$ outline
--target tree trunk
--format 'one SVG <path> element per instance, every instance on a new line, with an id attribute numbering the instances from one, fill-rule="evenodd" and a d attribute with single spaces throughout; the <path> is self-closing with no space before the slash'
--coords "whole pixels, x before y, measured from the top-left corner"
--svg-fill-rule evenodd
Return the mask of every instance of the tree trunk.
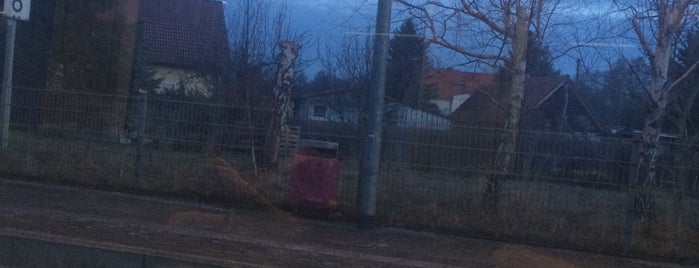
<path id="1" fill-rule="evenodd" d="M 632 25 L 643 51 L 648 58 L 651 65 L 651 81 L 649 91 L 652 102 L 652 111 L 645 121 L 641 143 L 637 169 L 638 173 L 633 182 L 630 178 L 629 184 L 634 195 L 634 209 L 642 215 L 642 219 L 651 220 L 655 217 L 655 199 L 652 192 L 652 188 L 657 178 L 657 163 L 659 139 L 667 107 L 669 95 L 676 83 L 685 78 L 694 67 L 671 84 L 668 80 L 668 72 L 673 51 L 673 41 L 681 27 L 688 17 L 689 6 L 694 5 L 694 0 L 678 0 L 676 1 L 647 1 L 649 9 L 656 13 L 655 24 L 648 29 L 639 21 L 649 19 L 645 11 L 636 13 L 632 19 Z M 648 32 L 653 35 L 655 43 L 653 47 L 649 41 Z"/>
<path id="2" fill-rule="evenodd" d="M 655 215 L 655 198 L 651 190 L 656 180 L 658 150 L 662 120 L 665 114 L 665 108 L 667 101 L 662 101 L 666 104 L 661 107 L 659 106 L 645 120 L 637 169 L 638 169 L 638 177 L 633 185 L 637 188 L 634 198 L 634 207 L 637 212 L 640 212 L 643 219 L 652 220 Z"/>
<path id="3" fill-rule="evenodd" d="M 271 135 L 267 135 L 271 138 L 270 159 L 272 164 L 276 164 L 278 159 L 280 139 L 285 132 L 287 119 L 292 109 L 290 99 L 292 85 L 295 69 L 296 60 L 300 51 L 300 46 L 296 43 L 289 41 L 284 41 L 279 44 L 281 49 L 276 81 L 273 91 L 276 99 L 275 109 L 277 110 L 271 129 Z"/>
<path id="4" fill-rule="evenodd" d="M 274 93 L 276 98 L 278 111 L 282 126 L 283 127 L 291 110 L 290 98 L 295 69 L 296 60 L 300 51 L 300 47 L 297 43 L 289 41 L 284 41 L 280 43 L 281 52 L 276 82 L 274 89 Z"/>
<path id="5" fill-rule="evenodd" d="M 529 21 L 527 17 L 526 10 L 523 6 L 518 6 L 516 14 L 517 17 L 514 35 L 512 39 L 513 45 L 511 59 L 511 70 L 512 78 L 510 86 L 509 105 L 504 125 L 504 128 L 494 161 L 491 165 L 492 174 L 489 174 L 484 197 L 484 203 L 486 210 L 493 212 L 497 212 L 500 199 L 500 192 L 505 179 L 511 171 L 516 156 L 515 152 L 517 144 L 521 114 L 521 110 L 524 93 L 526 74 L 526 68 L 527 60 L 526 56 L 528 37 L 528 31 Z"/>
<path id="6" fill-rule="evenodd" d="M 651 190 L 656 181 L 657 169 L 658 146 L 660 136 L 668 102 L 668 97 L 670 89 L 667 85 L 668 81 L 667 77 L 669 68 L 670 58 L 672 51 L 671 41 L 672 35 L 660 36 L 656 41 L 655 52 L 651 61 L 652 74 L 651 83 L 649 90 L 653 103 L 652 111 L 645 120 L 641 143 L 640 154 L 638 161 L 638 177 L 635 183 L 637 188 L 635 196 L 634 208 L 641 213 L 642 219 L 652 220 L 655 216 L 655 198 Z"/>

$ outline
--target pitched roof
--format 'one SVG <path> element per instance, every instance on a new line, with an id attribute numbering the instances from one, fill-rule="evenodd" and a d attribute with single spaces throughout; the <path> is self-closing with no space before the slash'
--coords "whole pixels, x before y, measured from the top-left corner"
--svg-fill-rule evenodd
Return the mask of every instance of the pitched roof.
<path id="1" fill-rule="evenodd" d="M 540 77 L 534 78 L 530 78 L 525 81 L 525 93 L 522 105 L 526 112 L 530 112 L 531 110 L 535 109 L 545 101 L 549 97 L 566 83 L 570 82 L 570 77 L 567 75 L 559 75 L 557 76 Z"/>
<path id="2" fill-rule="evenodd" d="M 458 108 L 455 111 L 452 115 L 455 121 L 468 123 L 476 120 L 481 121 L 494 123 L 504 121 L 506 109 L 503 105 L 507 102 L 509 90 L 509 84 L 494 84 L 483 87 L 476 92 Z M 566 83 L 570 81 L 570 77 L 566 75 L 530 78 L 525 81 L 524 98 L 522 104 L 522 115 L 525 116 L 543 103 L 554 93 Z"/>
<path id="3" fill-rule="evenodd" d="M 427 79 L 427 84 L 433 86 L 437 93 L 438 99 L 451 100 L 455 95 L 466 94 L 473 94 L 477 88 L 493 83 L 495 80 L 495 75 L 487 73 L 466 72 L 450 69 L 437 69 L 428 74 Z"/>
<path id="4" fill-rule="evenodd" d="M 142 26 L 142 30 L 145 56 L 148 61 L 155 64 L 204 68 L 220 68 L 228 56 L 228 44 L 222 2 L 206 0 L 141 0 L 140 5 L 139 21 Z"/>

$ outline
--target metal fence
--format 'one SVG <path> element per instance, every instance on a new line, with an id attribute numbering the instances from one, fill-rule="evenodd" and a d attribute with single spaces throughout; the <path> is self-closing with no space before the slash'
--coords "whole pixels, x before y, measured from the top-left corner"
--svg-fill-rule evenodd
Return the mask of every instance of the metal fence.
<path id="1" fill-rule="evenodd" d="M 657 180 L 651 190 L 656 200 L 656 217 L 651 220 L 632 216 L 636 215 L 631 197 L 634 189 L 628 183 L 634 174 L 639 144 L 635 137 L 611 137 L 598 134 L 520 131 L 512 169 L 508 173 L 501 194 L 500 209 L 495 213 L 484 209 L 483 198 L 488 176 L 496 172 L 498 163 L 493 163 L 502 129 L 453 126 L 445 130 L 424 129 L 387 125 L 384 129 L 378 215 L 382 224 L 453 232 L 494 239 L 517 241 L 616 254 L 627 248 L 630 254 L 667 258 L 697 263 L 699 252 L 699 146 L 670 139 L 661 141 Z M 50 180 L 115 189 L 181 196 L 237 204 L 263 204 L 285 206 L 288 181 L 288 155 L 293 149 L 293 139 L 281 139 L 289 143 L 274 143 L 273 119 L 275 111 L 260 103 L 233 106 L 188 100 L 184 97 L 146 96 L 123 96 L 17 88 L 13 100 L 10 148 L 0 154 L 0 175 L 41 180 Z M 340 209 L 349 220 L 354 215 L 361 125 L 303 120 L 296 118 L 288 136 L 337 142 L 342 165 L 340 185 Z M 276 164 L 269 161 L 275 151 L 281 156 Z"/>

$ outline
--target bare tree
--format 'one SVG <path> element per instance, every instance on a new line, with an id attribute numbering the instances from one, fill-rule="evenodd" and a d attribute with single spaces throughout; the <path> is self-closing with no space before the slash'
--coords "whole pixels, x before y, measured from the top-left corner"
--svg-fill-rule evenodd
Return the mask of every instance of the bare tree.
<path id="1" fill-rule="evenodd" d="M 354 36 L 348 36 L 341 41 L 339 47 L 339 51 L 333 50 L 327 51 L 325 56 L 321 58 L 321 62 L 325 70 L 331 75 L 339 79 L 348 81 L 348 87 L 366 87 L 368 83 L 371 68 L 372 44 L 372 39 L 370 35 L 366 35 L 366 38 L 361 39 Z"/>
<path id="2" fill-rule="evenodd" d="M 302 35 L 292 33 L 290 28 L 285 5 L 275 6 L 271 0 L 242 0 L 233 2 L 233 6 L 229 6 L 228 22 L 231 62 L 228 75 L 231 96 L 227 98 L 229 102 L 245 107 L 243 123 L 248 126 L 248 132 L 253 160 L 253 164 L 256 170 L 257 163 L 255 155 L 256 150 L 253 137 L 260 135 L 255 130 L 264 127 L 269 127 L 271 132 L 277 133 L 273 122 L 269 125 L 261 126 L 259 120 L 254 120 L 255 115 L 252 109 L 273 109 L 278 104 L 273 100 L 275 84 L 278 80 L 278 73 L 282 73 L 286 78 L 287 72 L 279 70 L 278 57 L 281 53 L 280 48 L 281 41 L 293 41 L 293 43 L 302 44 Z M 269 155 L 261 155 L 271 162 L 275 161 L 272 151 Z M 280 91 L 287 91 L 291 89 L 291 85 L 287 85 Z M 286 66 L 285 69 L 293 71 L 295 66 Z M 285 107 L 289 101 L 283 101 Z M 296 55 L 290 62 L 294 63 Z"/>
<path id="3" fill-rule="evenodd" d="M 651 83 L 646 89 L 650 97 L 651 103 L 651 112 L 645 119 L 637 167 L 638 177 L 629 184 L 639 188 L 635 193 L 635 204 L 643 213 L 645 218 L 652 218 L 654 214 L 655 200 L 649 188 L 655 183 L 657 167 L 659 141 L 663 123 L 666 117 L 670 100 L 670 93 L 697 68 L 699 61 L 694 63 L 674 80 L 668 77 L 671 59 L 673 54 L 677 37 L 686 21 L 690 17 L 698 2 L 694 0 L 647 0 L 624 8 L 629 11 L 632 28 L 650 65 Z"/>
<path id="4" fill-rule="evenodd" d="M 436 1 L 395 0 L 409 9 L 413 16 L 420 19 L 427 27 L 428 39 L 431 43 L 448 49 L 470 58 L 503 64 L 510 77 L 510 92 L 507 104 L 503 105 L 507 109 L 503 132 L 493 164 L 494 173 L 488 176 L 487 188 L 484 198 L 485 206 L 491 210 L 497 209 L 501 187 L 514 162 L 515 152 L 520 121 L 526 74 L 527 59 L 526 55 L 530 32 L 539 40 L 543 40 L 549 18 L 545 11 L 553 9 L 559 2 L 554 0 L 514 0 L 492 1 L 465 0 L 444 2 Z M 472 44 L 472 40 L 479 40 Z"/>
<path id="5" fill-rule="evenodd" d="M 250 93 L 262 93 L 272 95 L 272 90 L 277 76 L 278 57 L 281 53 L 279 44 L 283 41 L 293 41 L 303 47 L 305 38 L 303 34 L 297 33 L 291 29 L 285 5 L 273 5 L 274 1 L 270 0 L 241 0 L 234 1 L 227 14 L 228 36 L 230 46 L 231 64 L 230 71 L 233 89 L 238 95 Z"/>
<path id="6" fill-rule="evenodd" d="M 337 114 L 341 116 L 340 120 L 352 122 L 357 120 L 356 116 L 362 117 L 361 113 L 367 109 L 361 109 L 366 103 L 364 96 L 366 95 L 369 85 L 372 55 L 372 36 L 367 34 L 365 38 L 357 38 L 354 36 L 349 36 L 343 39 L 339 46 L 339 51 L 329 49 L 321 59 L 321 62 L 325 70 L 319 80 L 314 82 L 323 82 L 320 80 L 325 80 L 326 85 L 316 84 L 317 90 L 324 91 L 329 94 L 322 94 L 322 99 L 329 109 L 334 110 Z"/>
<path id="7" fill-rule="evenodd" d="M 673 175 L 676 179 L 676 189 L 673 200 L 673 208 L 676 216 L 676 220 L 680 221 L 685 209 L 684 201 L 685 195 L 692 177 L 690 168 L 697 155 L 695 148 L 699 141 L 699 129 L 696 124 L 697 108 L 697 99 L 699 96 L 699 72 L 695 71 L 686 78 L 671 94 L 672 96 L 667 118 L 676 129 L 678 136 L 678 143 L 673 145 Z M 695 24 L 684 31 L 685 32 L 680 39 L 674 58 L 674 62 L 671 71 L 675 76 L 684 72 L 699 60 L 699 24 Z"/>
<path id="8" fill-rule="evenodd" d="M 667 116 L 668 120 L 676 127 L 679 135 L 679 139 L 681 143 L 690 143 L 690 141 L 698 139 L 697 127 L 692 119 L 696 101 L 699 94 L 699 86 L 698 84 L 699 72 L 695 72 L 691 74 L 672 92 L 671 110 Z M 695 24 L 687 29 L 680 39 L 674 60 L 674 68 L 671 66 L 671 77 L 680 75 L 690 68 L 695 62 L 699 60 L 699 52 L 696 51 L 699 49 L 699 24 Z"/>
<path id="9" fill-rule="evenodd" d="M 265 84 L 265 75 L 272 71 L 274 59 L 273 52 L 276 46 L 272 40 L 281 38 L 272 35 L 272 17 L 271 2 L 265 1 L 244 0 L 242 1 L 236 1 L 229 14 L 227 20 L 229 32 L 228 36 L 230 44 L 232 62 L 231 67 L 232 80 L 234 87 L 234 91 L 241 93 L 235 95 L 242 95 L 247 96 L 252 90 L 260 88 Z M 267 80 L 267 85 L 271 93 L 271 84 Z M 284 15 L 278 14 L 277 18 Z"/>

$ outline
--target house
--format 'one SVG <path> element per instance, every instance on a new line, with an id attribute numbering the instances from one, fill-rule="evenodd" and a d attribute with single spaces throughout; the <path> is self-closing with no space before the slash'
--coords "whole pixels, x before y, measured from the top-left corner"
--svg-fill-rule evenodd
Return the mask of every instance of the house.
<path id="1" fill-rule="evenodd" d="M 435 114 L 423 111 L 395 102 L 386 102 L 384 110 L 384 125 L 400 128 L 415 129 L 426 129 L 446 131 L 450 129 L 452 125 L 451 121 L 449 118 L 439 114 Z"/>
<path id="2" fill-rule="evenodd" d="M 301 130 L 302 138 L 326 140 L 336 142 L 340 145 L 340 154 L 348 156 L 359 156 L 362 140 L 356 137 L 361 137 L 364 102 L 359 91 L 355 90 L 333 90 L 335 91 L 316 92 L 298 97 L 295 105 Z M 412 147 L 405 144 L 413 144 L 419 133 L 446 133 L 452 126 L 451 120 L 447 117 L 413 108 L 386 98 L 384 105 L 383 127 L 384 126 L 382 154 L 387 159 L 404 162 L 412 156 Z"/>
<path id="3" fill-rule="evenodd" d="M 575 87 L 572 86 L 570 77 L 566 75 L 559 75 L 546 77 L 528 78 L 525 82 L 525 87 L 521 113 L 521 129 L 528 130 L 607 133 L 606 128 L 600 124 L 585 101 L 580 96 Z M 455 124 L 470 126 L 492 127 L 499 128 L 504 127 L 509 91 L 509 83 L 502 83 L 482 87 L 452 113 L 451 117 Z"/>
<path id="4" fill-rule="evenodd" d="M 525 176 L 578 178 L 582 180 L 588 180 L 587 175 L 595 173 L 600 170 L 611 170 L 615 168 L 611 160 L 608 165 L 580 163 L 579 159 L 559 156 L 574 155 L 599 159 L 613 159 L 618 149 L 599 136 L 608 134 L 607 129 L 600 123 L 567 75 L 556 75 L 544 77 L 526 78 L 525 83 L 524 94 L 521 108 L 519 130 L 516 142 L 516 159 L 514 169 L 522 171 Z M 457 109 L 451 117 L 455 125 L 456 135 L 460 137 L 474 137 L 468 139 L 472 148 L 477 148 L 477 157 L 464 157 L 468 162 L 458 164 L 484 167 L 491 166 L 499 149 L 509 103 L 510 83 L 498 83 L 481 88 Z"/>
<path id="5" fill-rule="evenodd" d="M 223 5 L 220 1 L 200 0 L 110 0 L 98 1 L 76 0 L 56 0 L 51 37 L 51 52 L 47 74 L 47 90 L 42 97 L 42 111 L 40 124 L 43 129 L 69 129 L 79 132 L 104 134 L 109 139 L 116 139 L 122 135 L 127 121 L 129 92 L 132 84 L 132 67 L 136 54 L 137 41 L 143 46 L 143 56 L 156 72 L 155 78 L 163 79 L 159 91 L 182 88 L 188 92 L 208 96 L 219 81 L 228 56 L 227 33 L 224 22 Z M 75 117 L 75 106 L 87 112 Z M 115 97 L 105 99 L 101 94 Z"/>
<path id="6" fill-rule="evenodd" d="M 448 116 L 453 112 L 481 87 L 493 83 L 495 79 L 494 75 L 489 73 L 467 72 L 450 69 L 436 69 L 429 73 L 426 78 L 426 84 L 434 89 L 437 93 L 437 97 L 429 101 L 437 105 L 442 115 Z"/>
<path id="7" fill-rule="evenodd" d="M 302 120 L 357 124 L 359 122 L 362 104 L 361 95 L 355 90 L 344 89 L 310 93 L 299 97 L 295 106 L 298 114 L 298 118 Z"/>
<path id="8" fill-rule="evenodd" d="M 300 120 L 322 122 L 356 124 L 360 123 L 362 107 L 364 107 L 360 94 L 354 90 L 335 90 L 309 94 L 300 97 L 297 106 L 298 116 Z M 384 106 L 384 125 L 401 128 L 418 128 L 440 130 L 448 130 L 451 126 L 451 121 L 448 117 L 419 110 L 391 100 L 386 98 Z"/>
<path id="9" fill-rule="evenodd" d="M 189 95 L 211 96 L 214 88 L 220 83 L 228 56 L 228 42 L 222 2 L 207 0 L 147 0 L 140 2 L 139 24 L 140 23 L 145 60 L 156 70 L 155 78 L 163 80 L 157 92 L 164 92 L 172 90 L 180 90 Z"/>

